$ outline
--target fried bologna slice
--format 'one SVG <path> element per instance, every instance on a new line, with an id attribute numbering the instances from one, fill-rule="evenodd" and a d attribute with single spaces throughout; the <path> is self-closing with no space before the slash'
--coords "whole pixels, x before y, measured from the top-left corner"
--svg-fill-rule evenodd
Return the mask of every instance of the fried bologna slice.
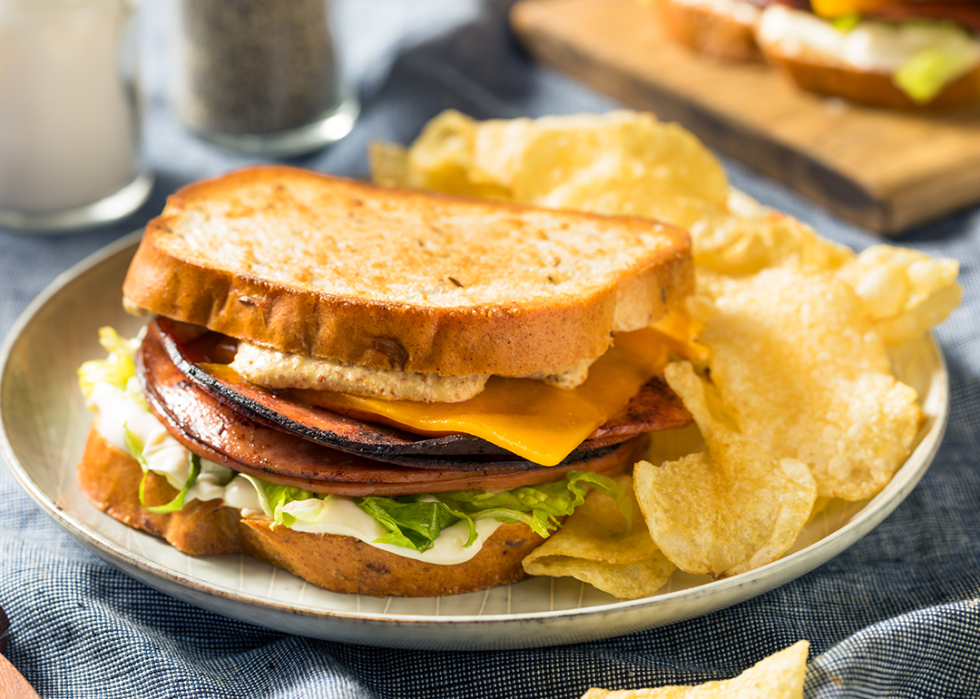
<path id="1" fill-rule="evenodd" d="M 162 215 L 149 223 L 123 287 L 127 310 L 166 316 L 283 351 L 337 359 L 369 367 L 451 375 L 483 374 L 520 375 L 538 371 L 556 372 L 600 356 L 611 344 L 611 333 L 647 327 L 693 289 L 689 236 L 683 231 L 640 218 L 609 217 L 383 188 L 288 167 L 270 166 L 245 170 L 185 187 L 171 197 Z"/>
<path id="2" fill-rule="evenodd" d="M 191 393 L 193 383 L 224 405 L 239 412 L 243 421 L 265 425 L 332 448 L 378 460 L 419 468 L 437 468 L 448 465 L 453 468 L 481 469 L 509 461 L 509 468 L 528 469 L 537 466 L 479 438 L 461 434 L 452 434 L 436 437 L 413 434 L 400 429 L 337 414 L 327 409 L 308 404 L 249 383 L 232 372 L 209 373 L 196 366 L 198 362 L 231 362 L 234 344 L 226 336 L 159 318 L 148 325 L 146 336 L 137 354 L 138 375 L 148 396 L 156 396 L 157 407 L 173 414 L 165 405 L 186 402 L 182 399 L 168 400 L 164 394 L 171 391 Z M 662 378 L 655 378 L 642 387 L 623 409 L 602 425 L 565 460 L 570 463 L 589 457 L 589 452 L 623 442 L 646 432 L 683 427 L 690 422 L 691 416 Z M 188 429 L 191 416 L 181 412 L 177 421 L 181 429 Z M 209 402 L 202 396 L 194 400 Z"/>
<path id="3" fill-rule="evenodd" d="M 520 565 L 523 558 L 544 541 L 524 524 L 502 524 L 473 559 L 462 564 L 447 566 L 433 565 L 391 554 L 349 537 L 295 532 L 284 527 L 271 528 L 269 520 L 241 516 L 238 510 L 223 507 L 220 501 L 193 501 L 178 512 L 162 515 L 147 513 L 140 505 L 137 494 L 142 471 L 135 460 L 106 442 L 93 427 L 78 469 L 81 489 L 95 506 L 127 525 L 161 537 L 176 548 L 188 554 L 225 554 L 243 552 L 282 568 L 318 586 L 338 592 L 376 595 L 431 596 L 469 592 L 518 581 L 527 576 Z M 147 479 L 146 498 L 147 503 L 168 502 L 177 493 L 165 480 L 151 473 Z"/>

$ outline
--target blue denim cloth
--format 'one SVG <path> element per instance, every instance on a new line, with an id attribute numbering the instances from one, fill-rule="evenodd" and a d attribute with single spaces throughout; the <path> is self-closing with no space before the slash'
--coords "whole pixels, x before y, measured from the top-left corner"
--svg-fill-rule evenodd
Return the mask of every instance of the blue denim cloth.
<path id="1" fill-rule="evenodd" d="M 938 457 L 911 496 L 873 532 L 839 556 L 804 577 L 736 607 L 660 629 L 574 646 L 503 652 L 414 652 L 361 647 L 295 637 L 226 619 L 169 598 L 110 568 L 49 521 L 19 488 L 7 468 L 0 469 L 0 602 L 13 623 L 7 657 L 45 697 L 578 697 L 588 687 L 626 688 L 697 682 L 734 676 L 765 656 L 802 638 L 812 642 L 806 694 L 810 699 L 840 697 L 979 697 L 980 691 L 980 333 L 980 207 L 913 231 L 898 243 L 962 261 L 963 307 L 934 332 L 949 363 L 952 405 L 948 432 Z M 408 143 L 437 112 L 450 107 L 481 118 L 608 110 L 617 104 L 549 69 L 531 64 L 507 31 L 505 0 L 349 0 L 335 3 L 335 27 L 348 78 L 357 88 L 365 110 L 352 135 L 334 147 L 290 162 L 328 172 L 365 177 L 367 144 L 375 138 Z M 58 238 L 29 237 L 0 230 L 0 334 L 6 334 L 18 314 L 56 275 L 96 249 L 137 228 L 162 208 L 165 196 L 181 184 L 256 161 L 209 146 L 184 132 L 166 107 L 159 0 L 144 4 L 143 43 L 147 117 L 144 152 L 159 181 L 150 202 L 128 220 L 96 230 Z M 736 162 L 724 162 L 734 186 L 813 225 L 824 235 L 860 249 L 878 240 Z"/>

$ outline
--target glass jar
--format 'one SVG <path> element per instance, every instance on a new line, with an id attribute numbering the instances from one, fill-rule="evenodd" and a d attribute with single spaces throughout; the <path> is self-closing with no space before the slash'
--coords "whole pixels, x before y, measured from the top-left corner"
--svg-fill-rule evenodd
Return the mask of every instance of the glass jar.
<path id="1" fill-rule="evenodd" d="M 289 155 L 313 150 L 340 139 L 350 131 L 358 114 L 358 103 L 341 85 L 330 28 L 327 0 L 172 0 L 176 13 L 171 46 L 171 103 L 180 120 L 191 132 L 227 148 L 252 154 Z"/>
<path id="2" fill-rule="evenodd" d="M 40 232 L 57 232 L 111 221 L 129 214 L 147 200 L 154 179 L 140 169 L 140 118 L 132 6 L 125 0 L 0 0 L 0 225 Z"/>

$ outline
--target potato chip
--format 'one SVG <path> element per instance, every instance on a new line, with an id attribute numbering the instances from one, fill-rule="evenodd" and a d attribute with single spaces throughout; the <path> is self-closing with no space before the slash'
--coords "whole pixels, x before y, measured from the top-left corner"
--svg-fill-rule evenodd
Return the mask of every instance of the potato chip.
<path id="1" fill-rule="evenodd" d="M 711 377 L 736 412 L 742 432 L 779 458 L 794 457 L 810 466 L 820 495 L 860 501 L 877 493 L 909 455 L 922 418 L 915 391 L 893 377 L 884 344 L 874 332 L 862 306 L 850 288 L 831 273 L 809 272 L 788 268 L 772 268 L 748 278 L 708 278 L 702 291 L 712 296 L 710 318 L 700 339 L 712 349 Z"/>
<path id="2" fill-rule="evenodd" d="M 474 182 L 495 185 L 508 192 L 510 196 L 528 142 L 537 127 L 537 122 L 530 119 L 523 118 L 511 120 L 490 120 L 479 123 L 475 133 L 471 166 L 467 176 Z"/>
<path id="3" fill-rule="evenodd" d="M 771 212 L 756 216 L 718 215 L 697 220 L 691 225 L 692 251 L 696 264 L 723 274 L 742 275 L 755 273 L 765 268 L 780 265 L 792 265 L 829 270 L 835 270 L 855 255 L 849 249 L 818 236 L 810 227 L 791 217 L 780 213 Z"/>
<path id="4" fill-rule="evenodd" d="M 438 178 L 438 172 L 445 170 L 456 170 L 467 171 L 471 164 L 476 125 L 475 120 L 454 110 L 446 110 L 428 122 L 409 150 L 409 160 L 412 171 L 428 178 Z"/>
<path id="5" fill-rule="evenodd" d="M 452 194 L 489 198 L 509 198 L 509 192 L 491 183 L 471 179 L 470 174 L 473 169 L 473 156 L 477 125 L 476 121 L 454 110 L 447 110 L 431 120 L 408 150 L 400 153 L 398 145 L 383 143 L 373 144 L 370 153 L 372 179 L 376 184 L 403 186 L 440 191 Z"/>
<path id="6" fill-rule="evenodd" d="M 956 282 L 960 263 L 952 259 L 933 259 L 921 252 L 884 245 L 868 248 L 841 268 L 837 276 L 853 288 L 871 319 L 878 334 L 886 344 L 897 344 L 917 337 L 946 318 L 958 306 L 962 296 L 962 289 Z"/>
<path id="7" fill-rule="evenodd" d="M 715 393 L 712 403 L 721 407 L 721 402 L 714 389 L 696 375 L 689 362 L 668 364 L 665 375 L 670 386 L 682 399 L 698 425 L 708 449 L 659 466 L 646 462 L 637 463 L 634 470 L 634 489 L 652 538 L 671 562 L 687 573 L 726 577 L 759 567 L 773 561 L 792 546 L 809 517 L 816 495 L 815 485 L 807 467 L 795 459 L 777 459 L 733 429 L 730 417 L 722 420 L 716 408 L 712 411 L 707 394 Z"/>
<path id="8" fill-rule="evenodd" d="M 803 640 L 764 659 L 738 676 L 728 680 L 708 682 L 697 686 L 673 686 L 632 690 L 611 691 L 595 688 L 588 690 L 580 699 L 802 699 L 810 642 Z"/>
<path id="9" fill-rule="evenodd" d="M 407 149 L 397 144 L 377 141 L 370 144 L 368 155 L 372 181 L 377 185 L 396 187 L 408 187 L 410 180 Z"/>
<path id="10" fill-rule="evenodd" d="M 639 508 L 632 493 L 632 483 L 629 476 L 620 476 L 617 481 L 626 488 L 633 503 L 633 525 L 631 530 L 619 510 L 614 499 L 598 491 L 590 492 L 585 501 L 545 543 L 523 560 L 524 570 L 531 575 L 570 576 L 588 583 L 619 598 L 632 599 L 652 595 L 666 583 L 676 567 L 666 559 L 653 542 L 639 514 Z"/>
<path id="11" fill-rule="evenodd" d="M 513 187 L 513 196 L 516 201 L 556 208 L 568 208 L 607 214 L 646 216 L 686 228 L 698 220 L 726 210 L 728 193 L 726 176 L 718 161 L 694 136 L 676 124 L 660 124 L 652 115 L 622 111 L 600 116 L 581 115 L 573 117 L 541 119 L 527 143 Z"/>

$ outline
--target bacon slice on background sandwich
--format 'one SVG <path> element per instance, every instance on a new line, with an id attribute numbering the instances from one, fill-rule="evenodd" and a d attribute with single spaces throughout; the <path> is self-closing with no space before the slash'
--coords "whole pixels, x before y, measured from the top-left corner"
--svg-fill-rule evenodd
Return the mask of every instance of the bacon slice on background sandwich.
<path id="1" fill-rule="evenodd" d="M 124 303 L 131 312 L 154 316 L 141 341 L 125 341 L 106 328 L 101 335 L 111 360 L 86 363 L 79 374 L 97 416 L 79 468 L 80 484 L 91 501 L 117 519 L 163 537 L 188 554 L 247 552 L 330 590 L 381 595 L 430 596 L 482 589 L 524 578 L 521 561 L 594 487 L 617 495 L 612 476 L 631 468 L 651 430 L 683 426 L 691 417 L 659 377 L 671 354 L 687 351 L 684 342 L 650 327 L 676 309 L 694 285 L 689 240 L 684 232 L 640 218 L 612 218 L 386 189 L 285 167 L 249 169 L 183 188 L 148 226 L 124 284 Z"/>

